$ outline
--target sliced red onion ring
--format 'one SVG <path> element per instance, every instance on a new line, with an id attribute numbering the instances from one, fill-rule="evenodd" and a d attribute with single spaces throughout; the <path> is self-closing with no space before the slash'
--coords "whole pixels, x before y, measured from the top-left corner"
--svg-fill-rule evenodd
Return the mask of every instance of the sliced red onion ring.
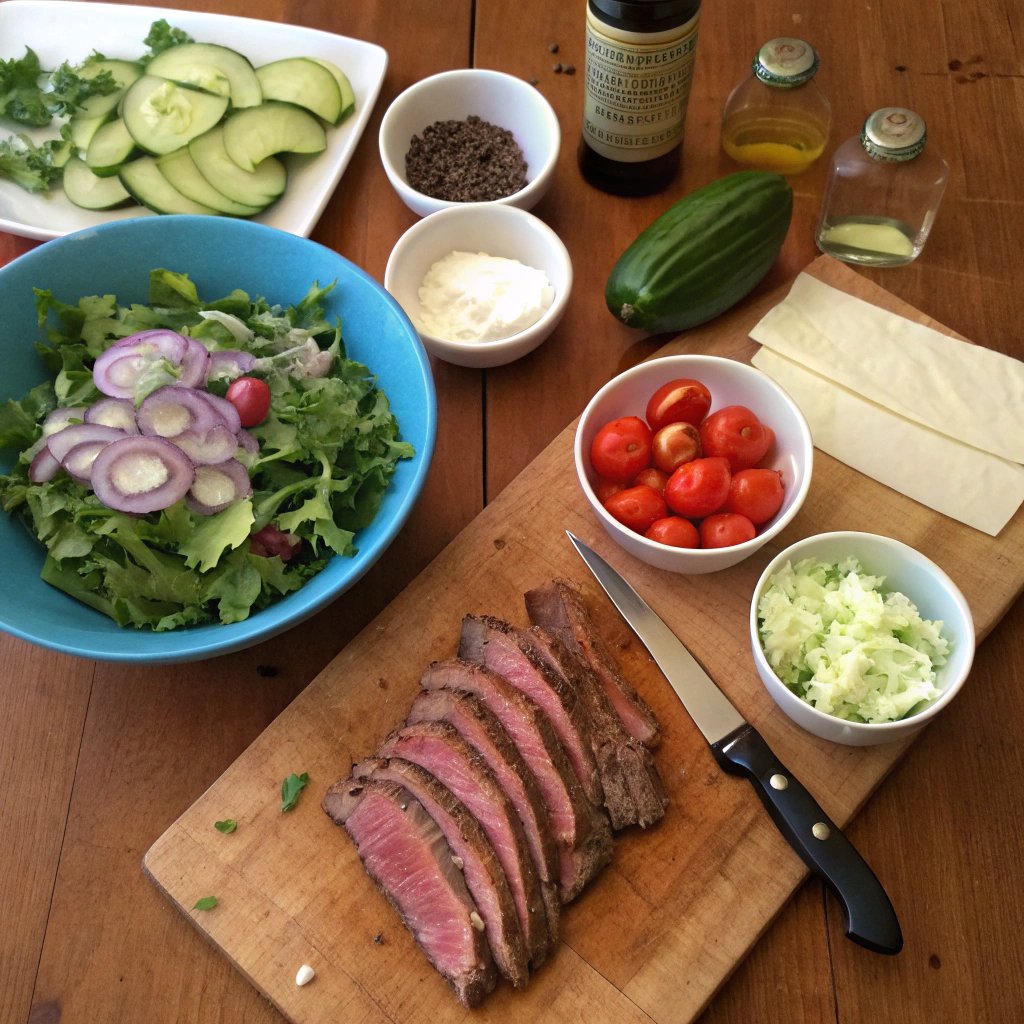
<path id="1" fill-rule="evenodd" d="M 99 424 L 114 427 L 122 430 L 127 434 L 138 434 L 139 430 L 136 420 L 134 404 L 129 399 L 113 398 L 105 398 L 96 402 L 85 411 L 85 422 Z"/>
<path id="2" fill-rule="evenodd" d="M 92 470 L 95 459 L 111 441 L 94 440 L 75 445 L 64 457 L 61 463 L 63 467 L 75 481 L 86 487 L 90 487 Z"/>
<path id="3" fill-rule="evenodd" d="M 179 501 L 188 491 L 195 478 L 195 467 L 179 447 L 159 437 L 133 436 L 126 437 L 107 445 L 97 456 L 92 468 L 92 485 L 98 498 L 110 508 L 127 513 L 143 514 L 167 508 Z"/>
<path id="4" fill-rule="evenodd" d="M 55 409 L 47 416 L 42 425 L 42 436 L 46 438 L 53 434 L 58 432 L 71 425 L 70 420 L 75 419 L 84 422 L 88 411 L 87 407 L 66 407 Z"/>
<path id="5" fill-rule="evenodd" d="M 40 484 L 49 482 L 55 478 L 62 468 L 60 462 L 53 456 L 48 447 L 43 447 L 34 457 L 29 467 L 29 479 L 34 484 Z"/>
<path id="6" fill-rule="evenodd" d="M 228 428 L 236 434 L 242 429 L 240 416 L 234 404 L 228 400 L 207 392 L 200 392 L 219 414 Z"/>
<path id="7" fill-rule="evenodd" d="M 209 401 L 206 393 L 189 388 L 173 386 L 165 386 L 151 393 L 139 406 L 136 416 L 141 434 L 175 439 L 179 436 L 188 433 L 202 437 L 218 426 L 225 426 L 225 422 L 218 409 Z"/>
<path id="8" fill-rule="evenodd" d="M 165 359 L 174 366 L 180 365 L 186 354 L 189 340 L 175 332 L 163 329 L 146 331 L 121 339 L 101 354 L 94 365 L 93 376 L 95 386 L 103 393 L 112 397 L 132 399 L 134 386 L 148 365 L 158 359 Z"/>
<path id="9" fill-rule="evenodd" d="M 179 387 L 196 388 L 205 383 L 210 362 L 210 352 L 198 341 L 188 338 L 186 350 L 181 362 L 181 376 L 174 386 Z"/>
<path id="10" fill-rule="evenodd" d="M 234 458 L 215 465 L 202 465 L 196 467 L 194 481 L 185 499 L 188 506 L 192 511 L 200 515 L 211 515 L 252 494 L 252 486 L 246 468 Z"/>
<path id="11" fill-rule="evenodd" d="M 221 463 L 232 457 L 237 447 L 237 437 L 222 423 L 215 426 L 205 434 L 191 431 L 170 438 L 189 458 L 196 465 L 212 465 Z"/>
<path id="12" fill-rule="evenodd" d="M 87 442 L 100 441 L 107 443 L 125 437 L 125 432 L 116 428 L 99 424 L 87 423 L 68 427 L 49 438 L 47 446 L 52 455 L 58 462 L 62 462 L 67 454 L 76 446 Z"/>
<path id="13" fill-rule="evenodd" d="M 250 455 L 255 455 L 259 453 L 259 443 L 255 437 L 248 431 L 244 429 L 239 429 L 236 434 L 239 445 Z"/>
<path id="14" fill-rule="evenodd" d="M 219 379 L 231 381 L 247 373 L 255 366 L 256 358 L 250 353 L 239 350 L 220 350 L 212 353 L 206 379 L 211 380 Z"/>

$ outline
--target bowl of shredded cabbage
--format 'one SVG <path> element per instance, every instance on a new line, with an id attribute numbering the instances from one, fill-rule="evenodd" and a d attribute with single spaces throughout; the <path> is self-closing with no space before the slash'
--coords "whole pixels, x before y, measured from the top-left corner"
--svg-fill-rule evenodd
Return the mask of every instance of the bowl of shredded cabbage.
<path id="1" fill-rule="evenodd" d="M 950 701 L 966 679 L 973 660 L 975 641 L 972 614 L 961 592 L 941 568 L 917 550 L 891 538 L 860 532 L 835 532 L 808 537 L 784 550 L 767 566 L 755 589 L 750 616 L 751 643 L 756 667 L 765 686 L 784 712 L 799 725 L 822 738 L 850 745 L 870 745 L 901 740 L 922 728 Z"/>

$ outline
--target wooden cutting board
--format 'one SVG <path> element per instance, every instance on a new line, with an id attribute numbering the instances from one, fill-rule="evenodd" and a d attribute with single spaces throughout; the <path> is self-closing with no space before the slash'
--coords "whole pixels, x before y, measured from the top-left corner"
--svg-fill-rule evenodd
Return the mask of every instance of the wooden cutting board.
<path id="1" fill-rule="evenodd" d="M 1024 587 L 1024 513 L 993 538 L 949 520 L 816 451 L 811 491 L 799 515 L 781 536 L 734 569 L 690 578 L 656 570 L 632 558 L 611 542 L 588 509 L 574 475 L 571 425 L 383 612 L 319 675 L 228 770 L 148 851 L 143 867 L 160 889 L 295 1024 L 383 1022 L 430 1024 L 469 1020 L 362 870 L 353 845 L 319 808 L 323 792 L 402 721 L 427 662 L 454 654 L 463 613 L 491 613 L 526 624 L 521 593 L 555 574 L 584 582 L 598 623 L 626 671 L 661 719 L 664 739 L 655 756 L 672 800 L 664 820 L 646 833 L 629 829 L 616 839 L 614 863 L 565 912 L 559 949 L 522 993 L 503 985 L 473 1014 L 476 1021 L 617 1024 L 648 1020 L 686 1024 L 694 1019 L 803 880 L 807 870 L 774 828 L 748 783 L 720 773 L 701 736 L 640 644 L 594 584 L 563 533 L 571 528 L 620 570 L 668 623 L 834 819 L 845 826 L 911 742 L 872 748 L 837 747 L 797 728 L 778 710 L 754 673 L 746 621 L 754 583 L 773 554 L 801 537 L 837 528 L 884 533 L 917 547 L 946 570 L 970 602 L 980 639 L 987 635 Z M 756 348 L 746 333 L 787 291 L 784 287 L 670 343 L 658 353 L 703 352 L 747 360 Z M 916 321 L 953 333 L 839 263 L 822 256 L 807 269 L 821 280 Z M 282 815 L 278 791 L 285 776 L 306 771 L 311 779 L 294 810 Z M 293 979 L 304 962 L 316 970 L 316 980 L 300 990 Z M 216 832 L 213 822 L 230 816 L 240 823 L 232 836 Z M 220 901 L 212 911 L 191 910 L 197 899 L 212 894 Z M 900 892 L 889 890 L 899 910 Z"/>

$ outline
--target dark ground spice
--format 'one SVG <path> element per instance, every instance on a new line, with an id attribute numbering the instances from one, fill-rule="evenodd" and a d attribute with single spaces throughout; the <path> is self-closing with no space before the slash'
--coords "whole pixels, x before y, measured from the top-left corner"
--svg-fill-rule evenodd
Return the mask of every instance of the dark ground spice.
<path id="1" fill-rule="evenodd" d="M 441 200 L 462 202 L 491 201 L 509 196 L 525 187 L 527 166 L 522 152 L 510 131 L 494 125 L 473 114 L 462 121 L 438 121 L 423 130 L 422 136 L 413 136 L 406 157 L 406 172 L 409 185 L 421 193 Z"/>

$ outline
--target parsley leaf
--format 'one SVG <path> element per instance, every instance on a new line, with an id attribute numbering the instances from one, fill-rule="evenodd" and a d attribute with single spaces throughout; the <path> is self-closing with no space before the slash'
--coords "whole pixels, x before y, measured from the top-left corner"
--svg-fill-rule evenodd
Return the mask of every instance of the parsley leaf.
<path id="1" fill-rule="evenodd" d="M 121 87 L 108 69 L 95 75 L 84 77 L 80 75 L 65 61 L 52 74 L 50 80 L 53 91 L 44 94 L 43 99 L 52 115 L 63 116 L 73 114 L 89 97 L 107 95 L 119 91 Z"/>
<path id="2" fill-rule="evenodd" d="M 0 60 L 0 115 L 30 126 L 39 127 L 48 125 L 51 120 L 51 114 L 43 97 L 38 81 L 42 74 L 38 57 L 32 49 L 26 46 L 25 56 L 19 59 Z"/>
<path id="3" fill-rule="evenodd" d="M 160 19 L 152 23 L 148 34 L 144 40 L 144 44 L 150 49 L 150 53 L 142 58 L 142 63 L 147 63 L 161 53 L 175 46 L 194 42 L 193 38 L 180 28 L 173 27 L 164 19 Z"/>
<path id="4" fill-rule="evenodd" d="M 210 896 L 199 899 L 195 904 L 193 909 L 200 910 L 210 910 L 217 906 L 218 900 L 216 896 Z"/>
<path id="5" fill-rule="evenodd" d="M 63 175 L 63 166 L 70 155 L 70 144 L 61 139 L 49 140 L 36 146 L 27 135 L 19 134 L 0 141 L 0 177 L 8 178 L 29 192 L 48 191 Z"/>
<path id="6" fill-rule="evenodd" d="M 282 812 L 287 812 L 294 807 L 302 790 L 307 785 L 309 776 L 305 772 L 300 775 L 291 774 L 284 781 L 281 788 Z"/>
<path id="7" fill-rule="evenodd" d="M 229 818 L 222 821 L 216 821 L 213 826 L 220 832 L 224 834 L 229 834 L 234 832 L 237 827 L 237 821 Z"/>

